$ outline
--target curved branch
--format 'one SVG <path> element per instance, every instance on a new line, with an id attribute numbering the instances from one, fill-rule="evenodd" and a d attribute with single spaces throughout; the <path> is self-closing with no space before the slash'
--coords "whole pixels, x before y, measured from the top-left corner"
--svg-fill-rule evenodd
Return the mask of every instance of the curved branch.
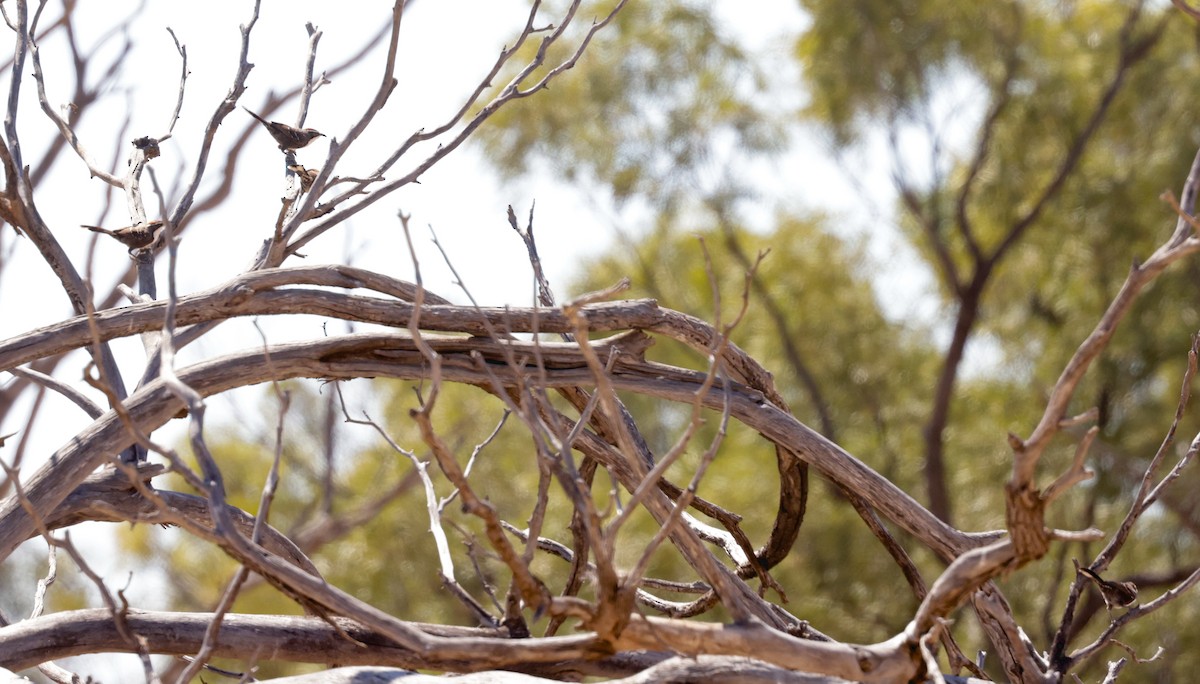
<path id="1" fill-rule="evenodd" d="M 1011 485 L 1015 490 L 1031 487 L 1036 465 L 1050 440 L 1059 430 L 1059 424 L 1067 415 L 1068 406 L 1076 388 L 1091 364 L 1107 346 L 1121 320 L 1125 317 L 1143 289 L 1174 262 L 1200 251 L 1200 237 L 1191 234 L 1191 227 L 1181 218 L 1178 227 L 1170 239 L 1156 250 L 1144 264 L 1135 263 L 1118 293 L 1112 301 L 1093 330 L 1076 351 L 1063 370 L 1052 391 L 1041 419 L 1028 439 L 1018 444 L 1014 455 Z M 1192 188 L 1200 183 L 1200 152 L 1198 152 L 1188 184 Z"/>
<path id="2" fill-rule="evenodd" d="M 141 494 L 123 471 L 106 466 L 90 476 L 64 500 L 44 522 L 47 528 L 53 530 L 89 521 L 175 525 L 175 516 L 183 516 L 205 528 L 211 528 L 211 517 L 207 500 L 202 497 L 171 491 L 155 490 L 154 494 L 166 505 L 166 509 L 160 508 Z M 318 569 L 299 547 L 287 537 L 272 527 L 265 526 L 261 543 L 267 549 L 314 576 L 320 576 Z M 240 531 L 249 537 L 255 524 L 255 517 L 237 508 L 228 506 L 229 514 Z M 137 475 L 145 482 L 166 471 L 160 466 L 140 464 Z M 216 543 L 218 537 L 214 533 L 201 537 Z"/>
<path id="3" fill-rule="evenodd" d="M 411 338 L 403 334 L 376 333 L 349 335 L 281 345 L 229 355 L 180 370 L 180 379 L 206 396 L 241 386 L 298 377 L 329 378 L 380 377 L 427 380 L 429 370 Z M 733 417 L 796 454 L 836 483 L 860 492 L 869 504 L 934 550 L 942 559 L 951 560 L 968 548 L 997 539 L 997 533 L 965 534 L 941 522 L 897 486 L 769 401 L 763 393 L 736 383 L 729 397 Z M 519 371 L 505 365 L 505 346 L 515 347 L 535 359 L 531 343 L 501 342 L 486 339 L 424 336 L 425 340 L 446 358 L 442 372 L 446 380 L 488 388 L 496 380 L 508 386 L 537 385 L 545 387 L 590 386 L 595 382 L 576 345 L 540 343 L 538 351 L 547 365 L 543 372 L 534 367 Z M 67 494 L 110 455 L 134 442 L 114 412 L 108 412 L 61 448 L 25 485 L 34 508 L 44 516 L 60 504 Z M 704 379 L 703 373 L 643 362 L 618 362 L 612 380 L 615 389 L 690 404 Z M 184 407 L 159 380 L 145 386 L 124 402 L 132 420 L 146 430 L 155 429 Z M 32 523 L 14 500 L 0 503 L 0 558 L 6 557 L 33 531 Z M 705 407 L 722 410 L 724 396 L 705 396 Z M 493 359 L 494 365 L 481 370 L 475 359 Z M 548 317 L 543 311 L 539 323 L 545 331 Z M 422 315 L 423 321 L 431 318 L 429 308 Z"/>
<path id="4" fill-rule="evenodd" d="M 390 665 L 414 668 L 473 670 L 507 666 L 523 670 L 521 663 L 529 663 L 529 671 L 554 671 L 557 667 L 590 670 L 588 662 L 606 655 L 591 635 L 519 640 L 505 639 L 503 631 L 410 623 L 411 628 L 430 636 L 474 645 L 474 654 L 422 653 L 400 647 L 381 634 L 367 629 L 349 619 L 333 618 L 333 624 L 316 617 L 226 614 L 213 656 L 252 659 L 268 653 L 275 659 L 295 662 Z M 0 628 L 0 643 L 6 644 L 0 655 L 0 666 L 16 671 L 69 655 L 105 652 L 130 652 L 131 647 L 115 630 L 111 613 L 103 608 L 61 612 Z M 212 614 L 129 610 L 124 617 L 131 630 L 145 640 L 145 648 L 154 654 L 194 655 L 211 621 Z M 611 674 L 621 661 L 606 664 L 602 660 L 594 669 Z M 660 659 L 650 655 L 643 661 L 628 664 L 635 671 Z"/>

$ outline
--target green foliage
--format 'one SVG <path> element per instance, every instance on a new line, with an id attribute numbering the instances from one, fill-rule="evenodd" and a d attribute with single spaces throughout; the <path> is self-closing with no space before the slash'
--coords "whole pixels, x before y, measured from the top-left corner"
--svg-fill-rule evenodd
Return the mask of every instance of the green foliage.
<path id="1" fill-rule="evenodd" d="M 853 144 L 871 130 L 902 131 L 929 120 L 933 101 L 949 86 L 966 81 L 987 96 L 978 118 L 987 128 L 987 155 L 970 182 L 976 142 L 949 153 L 950 161 L 940 174 L 903 178 L 916 193 L 920 215 L 902 207 L 900 228 L 938 276 L 944 304 L 953 311 L 953 284 L 937 264 L 930 224 L 960 274 L 969 273 L 973 258 L 961 228 L 968 226 L 984 254 L 991 254 L 1023 220 L 1030 225 L 990 279 L 976 336 L 998 358 L 958 387 L 946 439 L 954 491 L 961 492 L 958 522 L 969 527 L 994 526 L 1006 453 L 997 438 L 1004 430 L 1026 435 L 1040 413 L 1040 393 L 1052 386 L 1076 345 L 1087 336 L 1117 292 L 1133 259 L 1145 256 L 1170 233 L 1176 218 L 1158 194 L 1181 183 L 1200 137 L 1190 101 L 1169 94 L 1195 80 L 1198 66 L 1192 27 L 1147 10 L 1126 26 L 1129 6 L 1114 2 L 1020 3 L 864 2 L 806 2 L 814 24 L 796 43 L 812 99 L 805 115 L 823 122 L 842 144 Z M 1099 406 L 1102 434 L 1089 459 L 1098 476 L 1060 503 L 1053 523 L 1070 529 L 1095 524 L 1111 531 L 1126 511 L 1129 497 L 1168 426 L 1177 398 L 1185 351 L 1200 322 L 1194 305 L 1198 268 L 1193 259 L 1166 276 L 1139 302 L 1077 394 L 1076 411 Z M 1195 544 L 1147 540 L 1192 516 L 1191 508 L 1174 504 L 1165 518 L 1149 517 L 1139 525 L 1144 543 L 1128 550 L 1110 571 L 1117 576 L 1196 564 Z M 1056 560 L 1021 572 L 1006 593 L 1029 625 L 1043 609 L 1055 619 L 1066 594 L 1051 578 L 1070 566 L 1069 557 L 1089 559 L 1098 549 L 1072 547 Z M 1193 606 L 1177 601 L 1168 611 L 1178 635 L 1199 629 Z M 1187 654 L 1176 654 L 1181 660 L 1124 672 L 1133 681 L 1162 672 L 1186 673 Z M 1075 446 L 1063 438 L 1044 464 L 1045 476 L 1065 470 Z M 1064 166 L 1102 106 L 1108 107 L 1074 167 Z M 1146 638 L 1155 628 L 1143 622 L 1130 632 Z M 869 69 L 846 68 L 853 52 Z M 1054 183 L 1064 169 L 1070 172 L 1056 193 Z M 1182 434 L 1195 434 L 1192 419 L 1181 427 Z M 1061 589 L 1047 603 L 1046 586 Z M 1113 88 L 1120 66 L 1131 65 Z"/>
<path id="2" fill-rule="evenodd" d="M 726 148 L 762 153 L 780 147 L 781 129 L 755 102 L 761 98 L 764 78 L 759 69 L 714 19 L 707 3 L 701 4 L 673 0 L 650 3 L 630 3 L 594 41 L 568 78 L 557 82 L 553 88 L 498 112 L 478 138 L 499 170 L 511 177 L 529 171 L 535 160 L 549 164 L 554 173 L 589 186 L 606 188 L 618 202 L 634 197 L 652 197 L 665 204 L 674 204 L 694 187 L 700 176 Z M 538 46 L 536 40 L 524 47 L 531 58 Z M 551 52 L 550 64 L 567 56 Z M 580 11 L 602 14 L 600 7 Z"/>
<path id="3" fill-rule="evenodd" d="M 871 0 L 800 0 L 813 23 L 796 42 L 795 54 L 810 85 L 807 113 L 829 127 L 842 144 L 857 138 L 862 127 L 874 121 L 910 117 L 934 95 L 941 79 L 960 68 L 970 69 L 985 79 L 999 78 L 1002 70 L 995 65 L 996 56 L 1007 52 L 1011 41 L 1022 30 L 1023 2 L 962 3 L 951 0 L 902 0 L 894 3 Z"/>

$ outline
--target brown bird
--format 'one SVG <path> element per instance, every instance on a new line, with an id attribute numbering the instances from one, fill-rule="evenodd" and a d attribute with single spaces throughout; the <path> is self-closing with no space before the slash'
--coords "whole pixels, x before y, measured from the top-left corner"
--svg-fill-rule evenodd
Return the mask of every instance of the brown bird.
<path id="1" fill-rule="evenodd" d="M 1079 567 L 1078 570 L 1096 584 L 1106 605 L 1109 610 L 1129 605 L 1137 599 L 1138 593 L 1138 588 L 1134 582 L 1130 581 L 1119 582 L 1104 579 L 1097 573 L 1086 567 Z"/>
<path id="2" fill-rule="evenodd" d="M 89 230 L 109 235 L 128 247 L 130 251 L 150 246 L 156 239 L 163 226 L 163 220 L 152 220 L 114 230 L 106 229 L 98 226 L 86 225 L 80 226 Z"/>
<path id="3" fill-rule="evenodd" d="M 243 106 L 246 111 L 266 128 L 283 151 L 299 149 L 305 147 L 317 137 L 324 135 L 312 128 L 300 129 L 280 122 L 268 121 L 254 112 Z"/>
<path id="4" fill-rule="evenodd" d="M 294 172 L 298 175 L 301 185 L 301 190 L 306 193 L 310 190 L 316 177 L 319 173 L 319 169 L 310 169 L 298 164 L 293 165 L 289 165 L 288 169 Z"/>

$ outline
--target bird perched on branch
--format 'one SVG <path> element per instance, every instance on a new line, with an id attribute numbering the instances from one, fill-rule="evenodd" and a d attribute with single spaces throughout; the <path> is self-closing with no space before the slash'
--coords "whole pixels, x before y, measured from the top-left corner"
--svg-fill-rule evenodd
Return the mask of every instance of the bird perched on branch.
<path id="1" fill-rule="evenodd" d="M 1137 599 L 1139 589 L 1133 581 L 1118 581 L 1106 580 L 1088 567 L 1078 566 L 1077 570 L 1095 583 L 1108 610 L 1129 605 Z"/>
<path id="2" fill-rule="evenodd" d="M 266 128 L 283 151 L 299 149 L 305 147 L 317 137 L 324 135 L 312 128 L 300 129 L 280 122 L 268 121 L 254 112 L 243 106 L 246 111 Z"/>
<path id="3" fill-rule="evenodd" d="M 86 225 L 80 226 L 91 231 L 109 235 L 128 247 L 131 251 L 149 246 L 154 242 L 164 225 L 162 220 L 152 220 L 114 230 L 106 229 L 98 226 Z"/>

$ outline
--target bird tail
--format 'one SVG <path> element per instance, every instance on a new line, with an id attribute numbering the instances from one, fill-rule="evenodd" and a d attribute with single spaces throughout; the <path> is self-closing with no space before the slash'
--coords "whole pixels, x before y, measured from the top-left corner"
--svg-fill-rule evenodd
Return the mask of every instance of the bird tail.
<path id="1" fill-rule="evenodd" d="M 242 104 L 242 108 L 250 114 L 251 116 L 264 125 L 269 125 L 269 122 L 259 115 L 246 107 Z"/>
<path id="2" fill-rule="evenodd" d="M 82 224 L 81 223 L 81 227 L 89 230 L 93 232 L 97 232 L 111 235 L 113 231 L 97 226 Z"/>

